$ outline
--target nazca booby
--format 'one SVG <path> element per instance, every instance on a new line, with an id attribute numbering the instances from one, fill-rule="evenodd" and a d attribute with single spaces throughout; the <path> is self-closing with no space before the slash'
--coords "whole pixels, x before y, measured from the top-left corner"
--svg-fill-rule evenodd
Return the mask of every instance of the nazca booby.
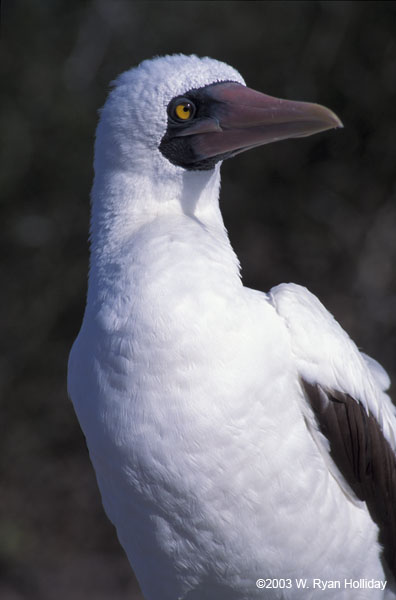
<path id="1" fill-rule="evenodd" d="M 209 58 L 175 55 L 148 60 L 118 77 L 101 113 L 96 138 L 92 200 L 90 271 L 86 312 L 69 360 L 68 389 L 86 439 L 107 515 L 112 521 L 147 600 L 206 600 L 395 598 L 391 583 L 396 571 L 396 422 L 395 409 L 386 393 L 389 377 L 378 363 L 363 354 L 313 294 L 296 284 L 280 284 L 266 294 L 242 286 L 238 260 L 229 242 L 218 205 L 221 160 L 261 144 L 292 137 L 301 137 L 342 125 L 333 112 L 319 105 L 277 99 L 247 88 L 241 75 L 230 66 Z M 272 580 L 263 590 L 259 579 Z"/>

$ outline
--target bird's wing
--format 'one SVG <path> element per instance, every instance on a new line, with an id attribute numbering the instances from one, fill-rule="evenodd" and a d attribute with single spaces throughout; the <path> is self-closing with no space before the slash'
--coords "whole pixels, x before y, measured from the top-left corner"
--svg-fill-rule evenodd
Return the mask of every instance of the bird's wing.
<path id="1" fill-rule="evenodd" d="M 291 350 L 295 360 L 303 392 L 304 402 L 302 409 L 309 430 L 321 450 L 328 467 L 350 499 L 365 501 L 372 518 L 378 525 L 380 532 L 380 541 L 384 547 L 384 557 L 396 578 L 396 409 L 386 392 L 390 382 L 387 373 L 375 360 L 361 353 L 346 333 L 314 295 L 304 288 L 294 284 L 282 284 L 272 289 L 268 297 L 279 315 L 283 319 L 290 334 Z"/>

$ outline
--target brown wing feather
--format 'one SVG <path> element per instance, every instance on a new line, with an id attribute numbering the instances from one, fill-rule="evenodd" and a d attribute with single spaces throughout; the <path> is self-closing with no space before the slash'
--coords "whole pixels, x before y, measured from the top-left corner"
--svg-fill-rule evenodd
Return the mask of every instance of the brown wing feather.
<path id="1" fill-rule="evenodd" d="M 383 547 L 383 557 L 396 579 L 396 456 L 373 415 L 366 412 L 362 404 L 347 394 L 331 390 L 326 390 L 318 385 L 313 385 L 302 379 L 303 387 L 317 420 L 321 432 L 329 439 L 331 456 L 339 470 L 359 499 L 365 501 L 371 516 L 379 528 L 379 540 Z"/>

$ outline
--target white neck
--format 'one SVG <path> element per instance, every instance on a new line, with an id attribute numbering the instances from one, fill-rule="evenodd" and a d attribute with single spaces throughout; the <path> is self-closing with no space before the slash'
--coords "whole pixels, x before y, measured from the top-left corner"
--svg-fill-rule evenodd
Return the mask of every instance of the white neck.
<path id="1" fill-rule="evenodd" d="M 164 175 L 152 171 L 148 173 L 144 171 L 139 172 L 103 170 L 96 174 L 92 192 L 91 237 L 91 250 L 93 255 L 100 253 L 105 249 L 114 251 L 144 225 L 162 216 L 171 215 L 182 215 L 199 220 L 205 226 L 224 232 L 224 225 L 218 202 L 220 182 L 219 164 L 216 169 L 209 171 L 186 171 L 178 169 Z"/>
<path id="2" fill-rule="evenodd" d="M 220 211 L 218 201 L 220 182 L 220 165 L 211 171 L 186 171 L 175 167 L 164 171 L 163 165 L 159 165 L 158 171 L 153 163 L 149 173 L 143 169 L 132 172 L 120 169 L 97 168 L 92 193 L 91 240 L 91 258 L 88 303 L 92 300 L 98 301 L 98 291 L 113 294 L 121 278 L 125 282 L 126 270 L 132 275 L 133 263 L 136 257 L 137 240 L 140 233 L 148 228 L 153 232 L 153 224 L 163 236 L 162 224 L 171 220 L 177 223 L 188 245 L 190 228 L 193 222 L 199 226 L 200 230 L 212 240 L 211 244 L 222 257 L 221 261 L 224 266 L 224 275 L 239 281 L 239 264 L 229 242 Z M 150 260 L 157 260 L 154 255 Z M 212 260 L 217 258 L 212 255 Z"/>

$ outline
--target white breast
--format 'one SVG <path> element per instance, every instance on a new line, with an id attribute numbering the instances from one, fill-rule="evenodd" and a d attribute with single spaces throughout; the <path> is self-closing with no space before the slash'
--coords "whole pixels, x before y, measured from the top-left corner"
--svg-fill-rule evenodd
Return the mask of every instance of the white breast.
<path id="1" fill-rule="evenodd" d="M 73 380 L 85 379 L 86 389 L 70 390 L 88 442 L 107 514 L 112 519 L 148 600 L 183 598 L 191 586 L 203 586 L 201 598 L 237 598 L 262 597 L 254 584 L 257 573 L 276 578 L 281 570 L 293 578 L 307 572 L 307 564 L 312 564 L 312 578 L 318 566 L 317 557 L 324 545 L 327 549 L 326 564 L 321 564 L 321 573 L 351 572 L 349 556 L 359 549 L 360 561 L 373 563 L 372 576 L 381 576 L 380 562 L 371 560 L 370 554 L 377 554 L 376 529 L 365 511 L 345 502 L 344 494 L 324 466 L 322 458 L 307 430 L 300 408 L 301 392 L 285 325 L 265 296 L 242 287 L 238 277 L 220 278 L 223 250 L 195 221 L 174 219 L 173 227 L 150 225 L 150 235 L 141 231 L 135 263 L 118 284 L 126 287 L 116 310 L 111 293 L 98 312 L 88 313 L 71 358 L 71 366 L 78 371 Z M 337 541 L 326 524 L 335 518 L 339 523 Z M 186 242 L 194 238 L 193 252 Z M 312 540 L 305 549 L 303 539 Z M 153 263 L 151 253 L 160 257 Z M 281 597 L 276 589 L 272 597 Z"/>

